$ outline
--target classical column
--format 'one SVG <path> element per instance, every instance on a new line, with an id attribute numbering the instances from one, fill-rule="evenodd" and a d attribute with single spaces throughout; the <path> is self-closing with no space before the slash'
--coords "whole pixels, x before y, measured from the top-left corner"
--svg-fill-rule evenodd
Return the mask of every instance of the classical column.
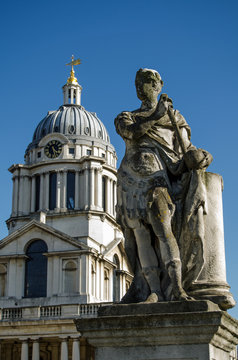
<path id="1" fill-rule="evenodd" d="M 60 360 L 68 360 L 68 346 L 67 339 L 62 339 L 61 344 L 61 355 Z"/>
<path id="2" fill-rule="evenodd" d="M 22 215 L 23 211 L 23 198 L 24 200 L 23 191 L 23 176 L 19 176 L 19 193 L 18 200 L 19 198 L 18 209 L 18 214 L 21 215 Z"/>
<path id="3" fill-rule="evenodd" d="M 113 207 L 113 193 L 114 195 L 113 190 L 113 181 L 114 180 L 110 179 L 110 212 L 112 216 L 114 214 Z"/>
<path id="4" fill-rule="evenodd" d="M 94 168 L 91 168 L 90 171 L 90 207 L 94 207 L 95 203 L 95 172 Z"/>
<path id="5" fill-rule="evenodd" d="M 79 209 L 79 173 L 77 170 L 75 173 L 75 209 Z"/>
<path id="6" fill-rule="evenodd" d="M 106 179 L 106 187 L 105 185 L 106 191 L 105 197 L 106 199 L 106 212 L 109 213 L 111 212 L 110 205 L 111 194 L 110 189 L 110 180 L 107 176 L 105 179 Z"/>
<path id="7" fill-rule="evenodd" d="M 62 171 L 61 178 L 61 209 L 66 209 L 66 197 L 67 181 L 67 171 Z"/>
<path id="8" fill-rule="evenodd" d="M 97 182 L 96 191 L 96 204 L 101 210 L 102 208 L 102 169 L 97 169 L 96 172 L 96 180 L 97 178 L 96 184 Z"/>
<path id="9" fill-rule="evenodd" d="M 73 339 L 72 350 L 72 360 L 80 360 L 80 345 L 79 338 L 75 338 Z"/>
<path id="10" fill-rule="evenodd" d="M 28 175 L 24 175 L 23 178 L 23 212 L 24 214 L 28 214 L 30 211 L 30 194 L 31 190 L 30 186 L 29 177 Z"/>
<path id="11" fill-rule="evenodd" d="M 40 176 L 40 197 L 39 206 L 39 210 L 43 210 L 44 202 L 43 204 L 44 198 L 44 176 L 43 172 Z"/>
<path id="12" fill-rule="evenodd" d="M 13 186 L 12 203 L 12 216 L 16 216 L 18 211 L 17 212 L 18 208 L 18 176 L 13 176 L 12 181 L 13 179 Z"/>
<path id="13" fill-rule="evenodd" d="M 27 340 L 23 340 L 22 342 L 21 351 L 21 360 L 28 360 L 28 342 Z"/>
<path id="14" fill-rule="evenodd" d="M 114 202 L 113 207 L 114 205 L 113 210 L 113 215 L 116 216 L 116 212 L 117 196 L 117 185 L 115 180 L 113 183 L 114 198 Z"/>
<path id="15" fill-rule="evenodd" d="M 61 175 L 60 171 L 57 171 L 57 177 L 56 192 L 56 207 L 58 211 L 60 208 L 60 201 L 61 195 L 60 197 L 61 193 L 60 195 L 61 189 L 60 190 L 61 179 Z"/>
<path id="16" fill-rule="evenodd" d="M 74 89 L 72 88 L 70 89 L 71 95 L 71 104 L 75 103 L 74 102 Z"/>
<path id="17" fill-rule="evenodd" d="M 84 209 L 88 209 L 89 203 L 89 171 L 86 167 L 84 170 L 84 175 L 83 173 L 84 179 Z"/>
<path id="18" fill-rule="evenodd" d="M 35 175 L 33 175 L 31 179 L 31 212 L 35 212 L 35 196 L 36 186 L 36 182 Z"/>
<path id="19" fill-rule="evenodd" d="M 45 210 L 49 210 L 49 173 L 46 173 L 45 176 L 45 183 L 44 190 L 45 194 L 43 195 L 45 195 L 44 208 Z"/>
<path id="20" fill-rule="evenodd" d="M 33 341 L 32 352 L 32 360 L 40 360 L 40 350 L 39 339 L 37 339 Z"/>

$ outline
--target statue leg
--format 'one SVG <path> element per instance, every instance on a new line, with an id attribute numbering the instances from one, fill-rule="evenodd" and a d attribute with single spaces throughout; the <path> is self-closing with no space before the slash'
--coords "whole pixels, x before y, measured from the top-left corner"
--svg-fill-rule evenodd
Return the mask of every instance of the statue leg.
<path id="1" fill-rule="evenodd" d="M 189 298 L 182 286 L 182 276 L 180 254 L 177 242 L 172 231 L 172 226 L 171 224 L 174 207 L 170 197 L 166 188 L 156 188 L 153 195 L 153 202 L 148 213 L 149 220 L 152 226 L 154 232 L 158 240 L 160 250 L 161 258 L 167 270 L 172 286 L 174 296 L 176 300 L 185 300 Z"/>
<path id="2" fill-rule="evenodd" d="M 143 274 L 150 288 L 151 293 L 149 297 L 147 298 L 147 302 L 152 302 L 163 301 L 164 299 L 161 292 L 160 285 L 160 273 L 158 260 L 154 249 L 151 244 L 151 238 L 150 231 L 144 226 L 138 222 L 139 223 L 137 227 L 132 230 L 134 230 L 139 258 L 142 269 Z"/>

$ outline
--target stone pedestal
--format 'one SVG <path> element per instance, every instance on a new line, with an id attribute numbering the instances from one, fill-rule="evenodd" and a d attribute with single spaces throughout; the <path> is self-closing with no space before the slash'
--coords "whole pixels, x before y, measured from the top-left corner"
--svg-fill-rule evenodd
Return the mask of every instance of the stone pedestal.
<path id="1" fill-rule="evenodd" d="M 217 305 L 209 301 L 202 301 L 170 302 L 147 304 L 124 304 L 101 307 L 97 318 L 81 319 L 75 319 L 77 329 L 81 334 L 95 349 L 95 360 L 196 360 L 229 360 L 229 354 L 235 347 L 238 342 L 238 322 L 225 312 L 220 310 Z"/>

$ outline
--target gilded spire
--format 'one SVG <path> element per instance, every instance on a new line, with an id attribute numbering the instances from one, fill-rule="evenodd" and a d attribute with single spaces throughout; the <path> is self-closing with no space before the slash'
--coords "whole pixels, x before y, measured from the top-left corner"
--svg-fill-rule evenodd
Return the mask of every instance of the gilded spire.
<path id="1" fill-rule="evenodd" d="M 66 64 L 67 65 L 71 65 L 71 69 L 70 76 L 67 81 L 67 84 L 73 84 L 78 85 L 78 83 L 77 78 L 73 75 L 75 75 L 75 72 L 73 66 L 81 64 L 81 63 L 80 59 L 78 59 L 74 60 L 74 55 L 72 55 L 71 59 L 72 59 L 70 63 Z"/>

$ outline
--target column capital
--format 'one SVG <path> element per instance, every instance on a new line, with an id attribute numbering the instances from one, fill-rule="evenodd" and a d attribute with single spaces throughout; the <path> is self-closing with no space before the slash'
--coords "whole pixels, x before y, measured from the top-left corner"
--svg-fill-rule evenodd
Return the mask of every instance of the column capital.
<path id="1" fill-rule="evenodd" d="M 22 342 L 28 342 L 29 341 L 29 337 L 19 337 L 18 339 Z"/>

